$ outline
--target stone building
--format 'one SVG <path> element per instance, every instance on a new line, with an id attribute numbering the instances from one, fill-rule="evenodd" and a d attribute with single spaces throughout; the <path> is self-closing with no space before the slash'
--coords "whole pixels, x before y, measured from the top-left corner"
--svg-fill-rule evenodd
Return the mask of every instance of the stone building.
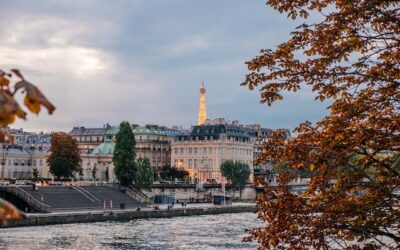
<path id="1" fill-rule="evenodd" d="M 85 153 L 90 152 L 97 146 L 103 142 L 104 142 L 105 138 L 106 126 L 105 126 L 98 128 L 87 128 L 82 126 L 80 127 L 73 127 L 73 129 L 68 133 L 79 143 L 79 147 L 82 153 Z"/>
<path id="2" fill-rule="evenodd" d="M 109 181 L 116 181 L 114 170 L 114 166 L 112 160 L 115 144 L 111 139 L 106 138 L 104 142 L 101 143 L 91 150 L 84 154 L 81 154 L 82 164 L 82 177 L 77 172 L 75 177 L 78 179 L 90 180 Z"/>
<path id="3" fill-rule="evenodd" d="M 209 182 L 221 183 L 221 177 L 220 166 L 224 161 L 231 160 L 237 161 L 248 164 L 253 173 L 254 143 L 248 130 L 244 126 L 239 126 L 236 122 L 228 123 L 223 119 L 219 118 L 211 121 L 208 119 L 204 125 L 193 126 L 191 131 L 185 134 L 176 136 L 175 140 L 171 145 L 171 165 L 179 168 L 183 168 L 188 171 L 191 177 L 202 183 Z M 254 176 L 251 174 L 249 182 L 252 182 Z"/>
<path id="4" fill-rule="evenodd" d="M 44 178 L 51 178 L 51 174 L 49 172 L 49 167 L 47 164 L 47 159 L 49 154 L 51 134 L 41 133 L 33 133 L 24 131 L 21 129 L 8 129 L 8 133 L 14 137 L 13 141 L 8 140 L 1 144 L 0 149 L 1 164 L 0 169 L 0 178 L 21 179 L 32 178 L 34 169 L 39 170 L 39 177 Z"/>
<path id="5" fill-rule="evenodd" d="M 69 134 L 73 136 L 78 142 L 81 149 L 82 165 L 83 169 L 84 179 L 93 179 L 92 171 L 95 166 L 98 171 L 96 179 L 105 180 L 105 175 L 100 173 L 105 173 L 107 168 L 109 179 L 112 180 L 114 176 L 112 161 L 112 156 L 115 145 L 115 137 L 119 130 L 119 126 L 111 126 L 107 124 L 104 128 L 93 128 L 75 127 Z M 155 125 L 140 126 L 133 123 L 132 128 L 136 141 L 135 152 L 137 158 L 148 158 L 151 166 L 155 172 L 159 172 L 163 166 L 170 166 L 171 158 L 171 154 L 170 145 L 176 136 L 182 132 L 177 128 L 171 128 Z"/>

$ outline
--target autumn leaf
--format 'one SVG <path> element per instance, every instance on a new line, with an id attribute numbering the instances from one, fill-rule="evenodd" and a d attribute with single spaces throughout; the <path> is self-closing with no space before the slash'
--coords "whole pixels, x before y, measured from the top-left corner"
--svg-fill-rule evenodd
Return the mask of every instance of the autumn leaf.
<path id="1" fill-rule="evenodd" d="M 5 200 L 0 198 L 0 220 L 3 225 L 5 225 L 7 224 L 7 220 L 12 219 L 12 220 L 24 218 L 25 216 L 25 214 L 20 211 L 13 205 Z"/>
<path id="2" fill-rule="evenodd" d="M 24 80 L 17 82 L 15 86 L 15 91 L 18 91 L 19 89 L 23 89 L 27 92 L 24 99 L 24 103 L 27 108 L 32 112 L 37 114 L 38 113 L 39 113 L 41 109 L 41 105 L 47 108 L 49 114 L 53 114 L 52 113 L 55 109 L 54 105 L 50 103 L 37 87 L 30 83 Z"/>
<path id="3" fill-rule="evenodd" d="M 307 122 L 301 123 L 295 128 L 296 136 L 292 138 L 277 130 L 270 133 L 256 162 L 274 163 L 273 169 L 278 171 L 279 186 L 274 189 L 268 185 L 268 180 L 258 180 L 265 188 L 258 202 L 260 209 L 259 218 L 266 222 L 263 228 L 252 229 L 251 237 L 261 244 L 259 249 L 331 249 L 331 238 L 338 245 L 351 249 L 400 249 L 400 203 L 397 193 L 400 188 L 399 160 L 400 150 L 400 38 L 400 14 L 399 1 L 386 1 L 370 0 L 348 1 L 337 0 L 321 1 L 269 0 L 266 4 L 293 19 L 310 15 L 321 17 L 298 26 L 289 37 L 274 49 L 262 49 L 259 55 L 246 63 L 249 72 L 241 86 L 251 85 L 260 87 L 260 102 L 270 105 L 283 99 L 285 92 L 296 94 L 299 86 L 308 86 L 315 95 L 316 105 L 326 107 L 328 114 L 314 124 Z M 300 175 L 310 181 L 304 194 L 293 193 L 291 183 Z M 297 112 L 300 107 L 295 107 L 292 112 Z M 297 230 L 293 225 L 297 225 L 303 230 Z"/>

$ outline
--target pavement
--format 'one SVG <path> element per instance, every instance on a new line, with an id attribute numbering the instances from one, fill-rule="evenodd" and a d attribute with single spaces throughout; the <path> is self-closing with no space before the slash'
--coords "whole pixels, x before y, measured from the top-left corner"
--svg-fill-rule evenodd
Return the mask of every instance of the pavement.
<path id="1" fill-rule="evenodd" d="M 62 210 L 45 214 L 41 213 L 33 213 L 27 214 L 27 217 L 33 217 L 55 215 L 78 214 L 97 213 L 125 211 L 129 212 L 130 211 L 136 211 L 136 208 L 131 208 L 123 209 L 115 208 L 111 209 L 107 208 L 108 209 L 97 210 L 99 209 L 81 210 Z M 200 208 L 223 207 L 220 205 L 215 205 L 212 203 L 189 203 L 186 207 L 182 207 L 181 204 L 175 204 L 172 210 L 178 210 Z M 160 210 L 168 210 L 169 204 L 153 204 L 149 207 L 141 207 L 141 211 L 153 211 L 156 209 L 153 207 L 158 206 Z M 245 207 L 252 206 L 256 206 L 256 203 L 250 202 L 237 202 L 230 205 L 224 205 L 229 206 L 239 207 L 241 206 Z"/>

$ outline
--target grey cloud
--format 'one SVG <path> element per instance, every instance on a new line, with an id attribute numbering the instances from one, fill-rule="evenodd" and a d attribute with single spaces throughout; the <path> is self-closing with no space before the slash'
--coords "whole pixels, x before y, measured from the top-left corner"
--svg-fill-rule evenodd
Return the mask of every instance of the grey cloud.
<path id="1" fill-rule="evenodd" d="M 38 84 L 57 107 L 55 115 L 30 116 L 28 122 L 18 122 L 15 126 L 41 130 L 67 130 L 75 125 L 100 126 L 106 122 L 115 123 L 124 120 L 142 124 L 149 123 L 190 126 L 196 122 L 198 91 L 202 78 L 206 80 L 208 111 L 213 117 L 222 116 L 248 123 L 258 122 L 268 127 L 293 127 L 302 120 L 318 120 L 326 113 L 325 105 L 315 102 L 307 91 L 291 96 L 271 107 L 259 104 L 258 92 L 250 92 L 239 85 L 243 80 L 247 71 L 244 62 L 257 55 L 261 48 L 271 48 L 288 37 L 297 23 L 293 23 L 265 6 L 263 1 L 224 0 L 219 1 L 143 0 L 102 1 L 98 0 L 74 1 L 30 1 L 16 0 L 1 4 L 5 14 L 0 17 L 0 37 L 4 43 L 0 45 L 0 54 L 5 57 L 0 62 L 0 68 L 20 67 L 32 81 Z"/>

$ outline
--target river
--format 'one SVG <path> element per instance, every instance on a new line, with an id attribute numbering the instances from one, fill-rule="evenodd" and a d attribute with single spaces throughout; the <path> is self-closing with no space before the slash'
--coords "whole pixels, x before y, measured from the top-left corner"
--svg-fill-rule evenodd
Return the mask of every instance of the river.
<path id="1" fill-rule="evenodd" d="M 254 243 L 241 243 L 242 238 L 247 235 L 246 230 L 262 225 L 254 213 L 241 213 L 239 214 L 227 214 L 186 217 L 179 217 L 164 219 L 144 219 L 125 222 L 108 222 L 84 224 L 74 224 L 46 226 L 0 229 L 0 249 L 24 250 L 28 249 L 33 250 L 38 249 L 42 250 L 55 249 L 165 249 L 256 249 L 258 245 Z"/>

